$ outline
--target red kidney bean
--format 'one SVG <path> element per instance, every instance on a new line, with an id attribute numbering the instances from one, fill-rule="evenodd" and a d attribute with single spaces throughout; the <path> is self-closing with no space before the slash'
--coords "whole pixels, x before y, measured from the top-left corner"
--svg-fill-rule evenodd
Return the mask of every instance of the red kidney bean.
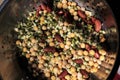
<path id="1" fill-rule="evenodd" d="M 53 54 L 56 50 L 55 47 L 47 47 L 42 50 L 45 52 L 53 52 Z"/>
<path id="2" fill-rule="evenodd" d="M 101 21 L 93 17 L 91 19 L 92 21 L 95 25 L 95 31 L 98 32 L 101 30 L 101 25 L 102 27 Z"/>
<path id="3" fill-rule="evenodd" d="M 74 62 L 78 64 L 83 64 L 83 60 L 81 59 L 75 59 Z"/>
<path id="4" fill-rule="evenodd" d="M 47 6 L 45 4 L 41 4 L 42 11 L 43 10 L 47 10 Z"/>
<path id="5" fill-rule="evenodd" d="M 63 42 L 64 40 L 57 32 L 54 37 L 58 42 Z"/>
<path id="6" fill-rule="evenodd" d="M 51 12 L 52 11 L 50 7 L 47 6 L 47 12 Z"/>
<path id="7" fill-rule="evenodd" d="M 63 70 L 63 73 L 62 71 L 58 77 L 61 79 L 65 77 L 68 73 L 67 70 Z"/>
<path id="8" fill-rule="evenodd" d="M 82 74 L 83 78 L 88 78 L 89 76 L 87 71 L 83 69 L 80 69 L 80 73 Z"/>
<path id="9" fill-rule="evenodd" d="M 80 16 L 83 20 L 84 19 L 87 17 L 83 11 L 79 10 L 78 11 L 79 18 Z"/>
<path id="10" fill-rule="evenodd" d="M 85 44 L 86 51 L 87 49 L 89 51 L 91 48 L 89 44 Z"/>
<path id="11" fill-rule="evenodd" d="M 57 14 L 60 15 L 64 15 L 64 11 L 60 10 L 60 12 L 59 10 Z"/>
<path id="12" fill-rule="evenodd" d="M 100 56 L 98 52 L 95 52 L 95 53 L 94 57 L 98 59 L 100 58 Z"/>

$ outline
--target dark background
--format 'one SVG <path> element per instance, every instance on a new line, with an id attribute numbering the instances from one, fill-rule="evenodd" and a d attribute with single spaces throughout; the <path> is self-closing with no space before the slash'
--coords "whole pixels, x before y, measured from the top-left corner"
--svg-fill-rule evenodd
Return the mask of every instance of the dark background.
<path id="1" fill-rule="evenodd" d="M 118 26 L 118 32 L 120 33 L 119 29 L 120 31 L 120 1 L 118 0 L 106 0 L 111 8 L 113 12 L 115 18 Z M 118 52 L 117 60 L 115 64 L 115 66 L 111 74 L 108 79 L 109 80 L 113 80 L 114 77 L 117 71 L 118 67 L 120 64 L 120 49 Z M 120 45 L 120 44 L 119 43 L 119 45 Z"/>

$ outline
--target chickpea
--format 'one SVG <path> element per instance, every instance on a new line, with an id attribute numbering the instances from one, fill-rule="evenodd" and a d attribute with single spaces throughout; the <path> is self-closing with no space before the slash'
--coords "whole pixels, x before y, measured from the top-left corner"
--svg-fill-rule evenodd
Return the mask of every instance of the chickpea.
<path id="1" fill-rule="evenodd" d="M 34 58 L 32 57 L 30 57 L 30 62 L 33 62 L 34 60 Z"/>
<path id="2" fill-rule="evenodd" d="M 56 77 L 55 76 L 51 76 L 51 80 L 56 80 Z"/>
<path id="3" fill-rule="evenodd" d="M 71 4 L 72 6 L 76 6 L 77 5 L 76 2 L 72 2 Z"/>
<path id="4" fill-rule="evenodd" d="M 85 61 L 89 61 L 89 57 L 87 56 L 85 56 Z"/>
<path id="5" fill-rule="evenodd" d="M 26 55 L 26 58 L 30 58 L 30 54 L 28 52 Z"/>
<path id="6" fill-rule="evenodd" d="M 41 69 L 43 68 L 43 64 L 38 64 L 38 68 Z"/>
<path id="7" fill-rule="evenodd" d="M 102 49 L 98 51 L 100 52 L 99 53 L 102 55 L 106 55 L 106 51 Z"/>
<path id="8" fill-rule="evenodd" d="M 61 29 L 59 33 L 62 34 L 65 32 L 62 30 Z"/>
<path id="9" fill-rule="evenodd" d="M 68 11 L 72 14 L 73 14 L 75 10 L 72 8 Z"/>
<path id="10" fill-rule="evenodd" d="M 58 9 L 62 8 L 62 5 L 64 5 L 60 2 L 57 3 L 57 8 L 60 8 Z"/>
<path id="11" fill-rule="evenodd" d="M 74 76 L 70 79 L 73 80 L 77 80 L 77 77 L 74 77 Z M 82 80 L 82 79 L 81 78 L 81 80 Z"/>
<path id="12" fill-rule="evenodd" d="M 85 48 L 85 43 L 81 43 L 80 46 L 81 48 Z"/>
<path id="13" fill-rule="evenodd" d="M 46 60 L 47 58 L 44 54 L 42 57 L 43 60 Z"/>
<path id="14" fill-rule="evenodd" d="M 77 16 L 77 12 L 76 11 L 72 14 L 75 16 Z"/>
<path id="15" fill-rule="evenodd" d="M 50 38 L 48 39 L 50 43 L 51 42 L 53 41 L 53 38 Z"/>
<path id="16" fill-rule="evenodd" d="M 54 30 L 52 30 L 53 35 L 55 33 L 57 32 Z"/>
<path id="17" fill-rule="evenodd" d="M 70 46 L 66 45 L 65 44 L 65 48 L 66 50 L 70 48 Z"/>
<path id="18" fill-rule="evenodd" d="M 91 66 L 95 65 L 94 64 L 94 62 L 93 61 L 89 61 L 88 65 L 89 64 Z"/>
<path id="19" fill-rule="evenodd" d="M 64 26 L 68 26 L 69 25 L 68 22 L 65 21 L 64 24 Z"/>
<path id="20" fill-rule="evenodd" d="M 73 65 L 70 69 L 71 72 L 76 72 L 76 69 Z"/>
<path id="21" fill-rule="evenodd" d="M 45 76 L 47 77 L 50 77 L 50 72 L 45 72 Z"/>
<path id="22" fill-rule="evenodd" d="M 33 49 L 36 51 L 38 50 L 38 46 L 36 45 L 32 47 L 34 48 Z"/>
<path id="23" fill-rule="evenodd" d="M 66 75 L 65 78 L 66 80 L 70 80 L 70 78 L 71 80 L 70 75 Z"/>
<path id="24" fill-rule="evenodd" d="M 71 44 L 71 42 L 70 41 L 66 41 L 66 43 L 69 47 Z"/>
<path id="25" fill-rule="evenodd" d="M 54 46 L 56 45 L 52 42 L 50 42 L 49 44 L 50 46 Z"/>
<path id="26" fill-rule="evenodd" d="M 65 56 L 63 55 L 61 55 L 62 60 L 65 60 Z"/>
<path id="27" fill-rule="evenodd" d="M 74 77 L 77 77 L 77 72 L 76 71 L 72 73 L 73 78 Z"/>
<path id="28" fill-rule="evenodd" d="M 69 38 L 74 38 L 75 36 L 75 34 L 74 33 L 70 33 L 69 36 Z"/>
<path id="29" fill-rule="evenodd" d="M 70 64 L 66 64 L 66 68 L 70 69 L 69 68 L 72 66 Z"/>
<path id="30" fill-rule="evenodd" d="M 38 27 L 36 26 L 34 26 L 33 29 L 34 31 L 38 31 Z"/>
<path id="31" fill-rule="evenodd" d="M 16 45 L 21 45 L 21 44 L 20 40 L 17 40 L 16 43 Z"/>
<path id="32" fill-rule="evenodd" d="M 85 69 L 86 68 L 85 65 L 81 65 L 81 69 Z"/>
<path id="33" fill-rule="evenodd" d="M 62 5 L 63 9 L 67 9 L 68 5 L 67 7 L 67 4 L 63 3 L 65 4 Z"/>
<path id="34" fill-rule="evenodd" d="M 76 54 L 76 52 L 73 48 L 71 51 L 72 54 Z"/>
<path id="35" fill-rule="evenodd" d="M 60 43 L 60 47 L 63 48 L 65 47 L 64 43 Z"/>
<path id="36" fill-rule="evenodd" d="M 82 54 L 83 56 L 83 50 L 79 50 L 78 49 L 77 54 L 81 56 Z"/>
<path id="37" fill-rule="evenodd" d="M 42 64 L 44 63 L 44 60 L 42 59 L 38 62 Z"/>
<path id="38" fill-rule="evenodd" d="M 97 72 L 98 70 L 98 68 L 94 67 L 93 67 L 91 71 L 92 72 Z"/>
<path id="39" fill-rule="evenodd" d="M 45 47 L 45 44 L 43 43 L 39 43 L 40 48 L 41 47 Z"/>
<path id="40" fill-rule="evenodd" d="M 50 34 L 49 30 L 48 32 L 47 30 L 46 35 L 49 36 Z"/>
<path id="41" fill-rule="evenodd" d="M 59 55 L 58 52 L 55 52 L 54 55 L 55 56 L 57 57 Z"/>
<path id="42" fill-rule="evenodd" d="M 70 7 L 72 3 L 73 2 L 68 1 L 67 5 L 68 4 Z"/>
<path id="43" fill-rule="evenodd" d="M 74 20 L 78 21 L 77 20 L 80 18 L 78 16 L 74 16 Z"/>
<path id="44" fill-rule="evenodd" d="M 98 68 L 97 67 L 99 66 L 98 63 L 94 63 L 94 67 Z"/>
<path id="45" fill-rule="evenodd" d="M 31 42 L 34 43 L 36 43 L 36 40 L 33 38 L 31 38 Z"/>
<path id="46" fill-rule="evenodd" d="M 105 60 L 105 57 L 104 56 L 100 56 L 100 60 L 103 61 Z"/>
<path id="47" fill-rule="evenodd" d="M 67 0 L 62 0 L 62 2 L 63 4 L 67 3 Z"/>
<path id="48" fill-rule="evenodd" d="M 23 52 L 27 52 L 27 48 L 25 46 L 23 49 Z"/>
<path id="49" fill-rule="evenodd" d="M 23 41 L 22 46 L 25 47 L 26 45 L 25 41 L 24 43 Z"/>
<path id="50" fill-rule="evenodd" d="M 95 55 L 95 51 L 94 50 L 90 50 L 89 53 L 90 55 L 94 56 Z"/>
<path id="51" fill-rule="evenodd" d="M 86 57 L 88 55 L 88 51 L 85 50 L 83 53 Z"/>
<path id="52" fill-rule="evenodd" d="M 47 27 L 46 26 L 42 26 L 42 30 L 47 30 Z"/>
<path id="53" fill-rule="evenodd" d="M 34 50 L 32 53 L 31 51 L 31 56 L 36 56 L 36 52 Z"/>
<path id="54" fill-rule="evenodd" d="M 57 74 L 59 70 L 58 69 L 57 67 L 54 67 L 53 70 L 54 73 Z"/>
<path id="55" fill-rule="evenodd" d="M 77 9 L 80 10 L 81 9 L 80 6 L 77 6 Z"/>

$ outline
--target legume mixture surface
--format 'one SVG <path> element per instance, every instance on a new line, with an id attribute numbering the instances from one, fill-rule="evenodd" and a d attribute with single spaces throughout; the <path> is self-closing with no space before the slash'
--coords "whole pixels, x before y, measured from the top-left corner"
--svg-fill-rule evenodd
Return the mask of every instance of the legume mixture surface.
<path id="1" fill-rule="evenodd" d="M 39 5 L 40 6 L 36 8 L 32 11 L 30 11 L 28 16 L 22 21 L 17 23 L 19 24 L 14 29 L 18 35 L 18 40 L 17 38 L 16 43 L 17 47 L 21 50 L 21 55 L 25 56 L 27 59 L 30 66 L 30 69 L 35 77 L 39 75 L 40 73 L 44 73 L 46 77 L 50 80 L 85 80 L 89 78 L 89 73 L 95 73 L 100 67 L 100 65 L 105 59 L 106 52 L 104 48 L 100 44 L 104 42 L 106 40 L 105 35 L 105 31 L 102 27 L 102 21 L 98 18 L 97 18 L 93 12 L 88 10 L 83 7 L 78 6 L 77 2 L 72 1 L 62 0 L 54 0 L 54 3 L 52 8 L 43 3 Z"/>

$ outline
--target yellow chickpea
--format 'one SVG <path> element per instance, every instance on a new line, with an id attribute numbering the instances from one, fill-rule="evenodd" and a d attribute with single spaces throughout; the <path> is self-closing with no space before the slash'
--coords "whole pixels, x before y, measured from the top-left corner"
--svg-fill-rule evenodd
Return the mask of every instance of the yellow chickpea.
<path id="1" fill-rule="evenodd" d="M 64 24 L 64 26 L 68 26 L 69 25 L 68 22 L 65 21 Z"/>
<path id="2" fill-rule="evenodd" d="M 71 4 L 72 6 L 76 6 L 77 5 L 76 2 L 72 2 Z"/>
<path id="3" fill-rule="evenodd" d="M 65 4 L 62 5 L 63 9 L 67 9 L 68 5 L 67 7 L 67 4 L 63 3 Z"/>
<path id="4" fill-rule="evenodd" d="M 38 31 L 38 27 L 36 26 L 34 26 L 33 29 L 34 31 Z"/>
<path id="5" fill-rule="evenodd" d="M 70 41 L 66 41 L 66 45 L 70 46 L 71 44 L 71 42 Z"/>
<path id="6" fill-rule="evenodd" d="M 78 80 L 76 76 L 74 78 L 74 76 L 70 79 L 73 80 Z M 81 80 L 82 80 L 82 79 L 81 78 Z"/>
<path id="7" fill-rule="evenodd" d="M 53 38 L 49 38 L 49 42 L 52 42 L 53 40 Z"/>
<path id="8" fill-rule="evenodd" d="M 43 43 L 39 43 L 40 48 L 41 47 L 44 47 L 46 45 Z"/>
<path id="9" fill-rule="evenodd" d="M 62 5 L 64 5 L 60 2 L 57 3 L 57 8 L 62 8 Z"/>
<path id="10" fill-rule="evenodd" d="M 56 45 L 52 42 L 50 42 L 49 44 L 50 46 L 54 46 Z"/>
<path id="11" fill-rule="evenodd" d="M 103 61 L 105 60 L 105 57 L 104 56 L 100 56 L 100 60 Z"/>
<path id="12" fill-rule="evenodd" d="M 91 66 L 95 65 L 94 64 L 94 62 L 93 61 L 89 61 L 88 65 L 89 64 Z"/>
<path id="13" fill-rule="evenodd" d="M 80 46 L 81 48 L 85 48 L 85 43 L 81 43 Z"/>
<path id="14" fill-rule="evenodd" d="M 59 55 L 58 52 L 55 52 L 54 55 L 55 56 L 57 57 Z"/>
<path id="15" fill-rule="evenodd" d="M 70 37 L 73 38 L 75 37 L 75 34 L 74 33 L 70 33 Z"/>
<path id="16" fill-rule="evenodd" d="M 32 57 L 30 57 L 30 62 L 33 62 L 34 60 L 34 58 Z"/>
<path id="17" fill-rule="evenodd" d="M 77 54 L 81 56 L 82 54 L 83 56 L 83 50 L 79 50 L 78 49 Z"/>
<path id="18" fill-rule="evenodd" d="M 98 68 L 94 67 L 92 68 L 92 72 L 97 72 L 98 70 Z"/>
<path id="19" fill-rule="evenodd" d="M 43 60 L 46 60 L 47 58 L 44 54 L 42 57 Z"/>
<path id="20" fill-rule="evenodd" d="M 27 48 L 25 46 L 23 49 L 23 52 L 27 52 Z"/>
<path id="21" fill-rule="evenodd" d="M 72 14 L 75 16 L 77 16 L 77 12 L 76 11 Z"/>
<path id="22" fill-rule="evenodd" d="M 98 63 L 94 63 L 94 67 L 98 68 L 97 67 L 99 66 Z"/>
<path id="23" fill-rule="evenodd" d="M 26 58 L 30 58 L 30 54 L 28 52 L 26 55 Z"/>
<path id="24" fill-rule="evenodd" d="M 47 77 L 50 77 L 50 72 L 45 72 L 45 76 Z"/>
<path id="25" fill-rule="evenodd" d="M 60 43 L 60 47 L 63 48 L 65 47 L 64 43 Z"/>
<path id="26" fill-rule="evenodd" d="M 72 3 L 73 2 L 68 1 L 67 5 L 68 4 L 70 7 Z"/>
<path id="27" fill-rule="evenodd" d="M 100 52 L 99 53 L 102 55 L 106 55 L 106 51 L 102 49 L 98 51 Z"/>
<path id="28" fill-rule="evenodd" d="M 83 53 L 86 57 L 88 55 L 88 51 L 85 50 Z"/>
<path id="29" fill-rule="evenodd" d="M 54 30 L 52 30 L 53 35 L 55 33 L 57 32 Z"/>
<path id="30" fill-rule="evenodd" d="M 86 68 L 85 65 L 81 65 L 81 69 L 85 69 Z"/>
<path id="31" fill-rule="evenodd" d="M 90 55 L 94 56 L 95 55 L 95 51 L 94 50 L 90 50 L 89 53 Z"/>
<path id="32" fill-rule="evenodd" d="M 55 76 L 51 76 L 51 80 L 56 80 L 56 77 Z"/>
<path id="33" fill-rule="evenodd" d="M 31 42 L 34 43 L 36 43 L 36 40 L 33 38 L 31 38 Z"/>
<path id="34" fill-rule="evenodd" d="M 68 11 L 72 14 L 73 14 L 75 10 L 72 8 Z"/>
<path id="35" fill-rule="evenodd" d="M 34 50 L 32 53 L 31 51 L 31 56 L 36 56 L 36 52 Z"/>
<path id="36" fill-rule="evenodd" d="M 70 69 L 71 72 L 76 72 L 76 69 L 73 65 Z"/>
<path id="37" fill-rule="evenodd" d="M 62 34 L 65 32 L 62 30 L 60 30 L 59 33 Z"/>
<path id="38" fill-rule="evenodd" d="M 50 34 L 49 30 L 48 32 L 47 30 L 46 35 L 49 36 Z"/>
<path id="39" fill-rule="evenodd" d="M 16 45 L 21 45 L 21 44 L 20 40 L 17 40 L 16 43 Z"/>
<path id="40" fill-rule="evenodd" d="M 70 75 L 66 75 L 65 78 L 66 80 L 70 80 L 70 78 L 71 80 Z"/>
<path id="41" fill-rule="evenodd" d="M 88 56 L 85 56 L 85 61 L 89 61 L 90 60 Z"/>
<path id="42" fill-rule="evenodd" d="M 43 68 L 43 64 L 38 64 L 38 68 L 41 69 Z"/>
<path id="43" fill-rule="evenodd" d="M 54 66 L 53 71 L 56 75 L 58 73 L 58 69 L 59 68 L 55 67 Z"/>
<path id="44" fill-rule="evenodd" d="M 47 30 L 47 27 L 46 26 L 42 26 L 42 30 Z"/>
<path id="45" fill-rule="evenodd" d="M 74 16 L 74 20 L 78 20 L 80 18 L 78 16 Z"/>
<path id="46" fill-rule="evenodd" d="M 80 10 L 81 9 L 80 6 L 77 6 L 77 9 Z"/>
<path id="47" fill-rule="evenodd" d="M 63 4 L 67 3 L 67 0 L 62 0 L 62 2 Z"/>
<path id="48" fill-rule="evenodd" d="M 76 52 L 73 48 L 71 51 L 72 54 L 75 54 Z"/>
<path id="49" fill-rule="evenodd" d="M 66 64 L 66 68 L 70 68 L 72 66 L 70 64 Z"/>

